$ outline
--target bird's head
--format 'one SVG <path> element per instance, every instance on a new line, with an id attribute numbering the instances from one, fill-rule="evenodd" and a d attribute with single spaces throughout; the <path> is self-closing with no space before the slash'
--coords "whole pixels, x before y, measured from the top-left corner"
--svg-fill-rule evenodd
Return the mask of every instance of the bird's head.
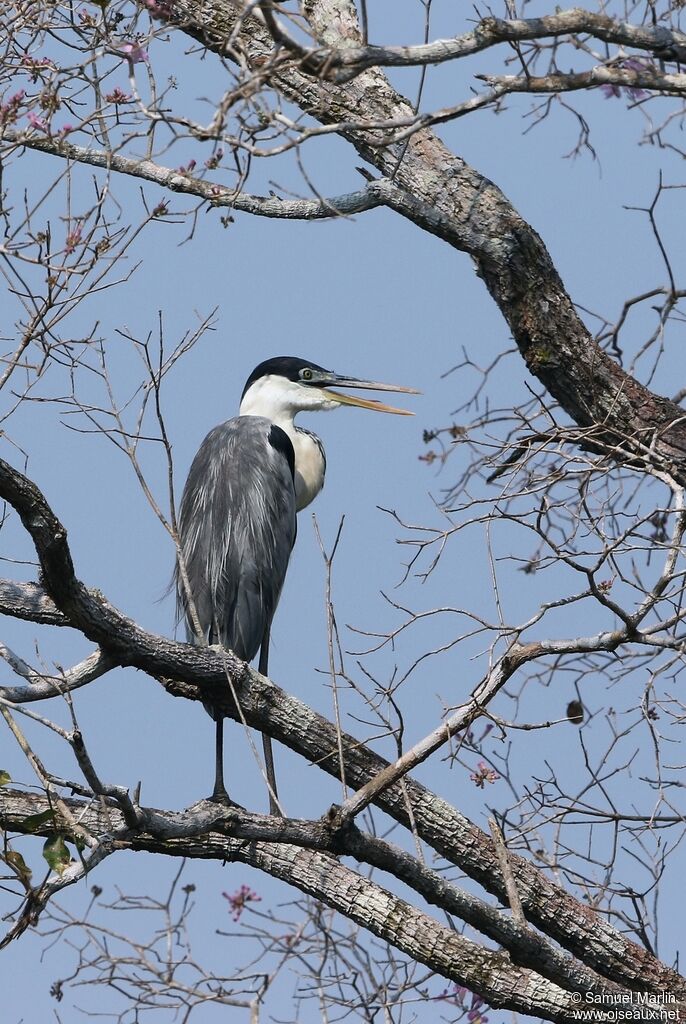
<path id="1" fill-rule="evenodd" d="M 343 393 L 331 388 L 346 388 L 419 394 L 414 388 L 371 381 L 338 374 L 299 357 L 282 356 L 270 359 L 258 365 L 247 380 L 242 397 L 240 411 L 243 415 L 261 415 L 278 420 L 283 414 L 292 418 L 299 411 L 314 411 L 335 409 L 341 405 L 352 405 L 375 411 L 403 415 L 414 415 L 407 410 L 399 409 L 376 400 Z"/>

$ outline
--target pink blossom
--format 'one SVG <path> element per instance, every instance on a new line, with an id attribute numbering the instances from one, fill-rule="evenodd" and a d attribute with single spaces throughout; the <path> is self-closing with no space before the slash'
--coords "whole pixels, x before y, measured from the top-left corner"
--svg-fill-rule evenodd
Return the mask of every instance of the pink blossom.
<path id="1" fill-rule="evenodd" d="M 81 226 L 77 226 L 71 230 L 67 236 L 65 246 L 65 250 L 67 254 L 72 254 L 81 240 Z"/>
<path id="2" fill-rule="evenodd" d="M 49 57 L 35 58 L 28 55 L 24 55 L 21 60 L 22 66 L 33 69 L 48 68 L 52 70 L 56 70 L 56 65 Z"/>
<path id="3" fill-rule="evenodd" d="M 616 62 L 616 67 L 633 71 L 638 73 L 645 72 L 652 72 L 655 70 L 653 66 L 650 62 L 641 60 L 636 58 L 627 58 L 620 61 Z M 622 88 L 615 84 L 606 83 L 600 86 L 600 90 L 606 98 L 619 98 L 622 94 Z M 648 95 L 647 91 L 641 88 L 633 86 L 626 86 L 626 91 L 632 100 L 638 101 Z"/>
<path id="4" fill-rule="evenodd" d="M 172 13 L 171 4 L 165 0 L 145 0 L 145 5 L 152 17 L 161 18 L 170 17 Z"/>
<path id="5" fill-rule="evenodd" d="M 483 760 L 477 763 L 477 770 L 470 774 L 470 779 L 475 783 L 478 788 L 484 788 L 484 784 L 487 782 L 492 784 L 499 780 L 500 777 L 495 770 L 488 766 Z"/>
<path id="6" fill-rule="evenodd" d="M 119 87 L 115 87 L 115 89 L 109 93 L 105 94 L 104 98 L 108 103 L 112 103 L 117 105 L 131 102 L 132 98 L 129 94 L 123 92 Z"/>
<path id="7" fill-rule="evenodd" d="M 224 155 L 223 149 L 219 148 L 205 161 L 205 167 L 210 170 L 216 169 L 219 165 Z"/>
<path id="8" fill-rule="evenodd" d="M 461 1009 L 463 1013 L 467 1010 L 467 1020 L 472 1024 L 487 1024 L 488 1018 L 484 1012 L 488 1007 L 481 996 L 471 992 L 463 986 L 454 983 L 452 989 L 446 989 L 436 998 L 450 1003 Z M 471 1006 L 468 1002 L 468 998 L 471 994 Z"/>
<path id="9" fill-rule="evenodd" d="M 223 897 L 229 902 L 232 914 L 232 918 L 235 922 L 239 920 L 247 903 L 261 901 L 261 897 L 247 885 L 242 884 L 236 892 L 230 895 L 225 892 L 222 893 Z"/>
<path id="10" fill-rule="evenodd" d="M 0 125 L 14 124 L 16 122 L 20 107 L 24 100 L 25 94 L 25 90 L 21 90 L 9 97 L 6 103 L 0 105 Z"/>
<path id="11" fill-rule="evenodd" d="M 119 49 L 119 52 L 127 58 L 131 64 L 143 62 L 147 63 L 149 59 L 148 51 L 138 42 L 124 43 Z"/>
<path id="12" fill-rule="evenodd" d="M 27 119 L 32 127 L 45 133 L 48 133 L 48 126 L 45 120 L 40 117 L 31 110 L 27 115 Z"/>

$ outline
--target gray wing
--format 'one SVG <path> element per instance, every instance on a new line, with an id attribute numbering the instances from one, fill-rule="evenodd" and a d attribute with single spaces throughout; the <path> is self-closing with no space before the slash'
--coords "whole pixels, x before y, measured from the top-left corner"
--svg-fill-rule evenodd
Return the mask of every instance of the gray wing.
<path id="1" fill-rule="evenodd" d="M 178 522 L 180 542 L 189 588 L 204 636 L 209 643 L 220 643 L 248 662 L 255 656 L 278 603 L 296 533 L 296 512 L 293 447 L 286 433 L 266 418 L 245 416 L 233 418 L 209 432 L 193 461 L 183 493 Z M 188 640 L 198 642 L 189 611 L 188 595 L 178 561 L 175 572 L 179 618 L 185 617 Z"/>

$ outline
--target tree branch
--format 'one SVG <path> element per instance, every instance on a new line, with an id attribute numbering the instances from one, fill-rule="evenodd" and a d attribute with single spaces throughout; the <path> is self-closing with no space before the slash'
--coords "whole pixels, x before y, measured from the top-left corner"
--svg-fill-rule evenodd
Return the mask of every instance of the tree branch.
<path id="1" fill-rule="evenodd" d="M 20 583 L 11 580 L 1 579 L 0 584 L 0 614 L 8 615 L 17 618 L 45 625 L 68 626 L 69 622 L 66 616 L 59 610 L 40 584 L 33 582 Z"/>
<path id="2" fill-rule="evenodd" d="M 87 684 L 107 673 L 116 663 L 99 650 L 94 652 L 79 664 L 54 676 L 36 671 L 25 665 L 25 671 L 20 671 L 7 649 L 0 643 L 0 656 L 4 657 L 17 673 L 28 679 L 28 686 L 0 686 L 0 698 L 15 703 L 28 703 L 70 692 Z"/>
<path id="3" fill-rule="evenodd" d="M 279 740 L 338 779 L 341 775 L 337 751 L 344 750 L 346 779 L 358 789 L 390 766 L 350 735 L 340 736 L 334 726 L 227 652 L 176 643 L 146 632 L 111 606 L 99 593 L 88 590 L 76 577 L 64 529 L 36 486 L 0 459 L 0 495 L 17 510 L 36 547 L 48 593 L 67 616 L 70 623 L 100 644 L 107 655 L 120 664 L 138 667 L 161 679 L 169 693 L 197 700 L 211 700 L 229 717 L 242 720 Z M 527 920 L 555 939 L 594 970 L 628 986 L 686 993 L 686 982 L 642 948 L 629 941 L 522 858 L 511 855 L 511 869 Z M 405 777 L 377 794 L 374 802 L 404 826 L 411 827 L 439 853 L 456 864 L 506 904 L 507 892 L 492 840 L 447 803 L 412 780 Z M 229 672 L 240 708 L 233 703 L 225 682 Z"/>
<path id="4" fill-rule="evenodd" d="M 473 256 L 479 273 L 511 329 L 527 367 L 579 426 L 597 426 L 600 439 L 614 449 L 615 458 L 654 464 L 673 473 L 680 483 L 686 482 L 686 417 L 680 407 L 643 386 L 600 349 L 579 317 L 539 236 L 521 217 L 496 185 L 449 151 L 428 129 L 417 133 L 405 141 L 383 146 L 378 130 L 359 128 L 360 116 L 377 123 L 415 119 L 412 105 L 395 91 L 378 68 L 367 70 L 345 85 L 315 79 L 298 68 L 274 61 L 273 41 L 265 25 L 256 18 L 244 16 L 241 6 L 229 0 L 206 0 L 199 9 L 195 0 L 177 0 L 174 7 L 180 29 L 224 57 L 233 59 L 237 51 L 289 100 L 323 125 L 336 124 L 338 133 L 353 145 L 359 154 L 398 186 L 393 208 L 419 226 Z M 224 40 L 233 40 L 228 51 Z M 320 24 L 313 22 L 315 36 Z M 331 44 L 332 31 L 324 42 Z"/>
<path id="5" fill-rule="evenodd" d="M 481 19 L 473 30 L 453 38 L 435 40 L 427 44 L 400 46 L 363 46 L 349 45 L 344 48 L 293 48 L 301 60 L 318 72 L 333 76 L 335 69 L 344 69 L 349 73 L 335 76 L 336 81 L 341 82 L 372 67 L 404 67 L 434 65 L 470 56 L 503 43 L 525 42 L 580 34 L 622 47 L 626 46 L 653 54 L 663 60 L 686 62 L 686 34 L 664 26 L 638 26 L 616 20 L 609 16 L 575 8 L 539 18 L 519 19 L 502 19 L 491 17 Z"/>
<path id="6" fill-rule="evenodd" d="M 181 813 L 149 809 L 143 812 L 140 833 L 128 828 L 119 810 L 112 806 L 106 808 L 73 799 L 68 801 L 71 813 L 88 831 L 114 833 L 117 848 L 244 863 L 269 873 L 332 907 L 395 947 L 449 979 L 480 993 L 490 1004 L 565 1022 L 574 1020 L 572 1009 L 577 1004 L 568 991 L 528 970 L 516 967 L 505 953 L 484 950 L 344 865 L 322 849 L 331 844 L 331 832 L 324 823 L 307 823 L 247 814 L 239 808 L 193 807 Z M 621 987 L 601 982 L 596 976 L 567 964 L 555 949 L 499 914 L 500 934 L 531 960 L 542 953 L 548 970 L 555 961 L 575 990 L 620 995 Z M 5 788 L 0 789 L 0 825 L 8 831 L 22 831 L 22 820 L 50 809 L 43 797 Z M 342 853 L 368 854 L 370 861 L 400 877 L 396 862 L 414 859 L 352 828 L 349 845 L 344 835 L 336 837 Z M 420 870 L 427 894 L 443 900 L 453 887 L 425 869 Z M 55 827 L 53 822 L 42 822 L 31 829 L 41 835 L 52 835 Z M 485 908 L 493 921 L 498 913 Z M 297 846 L 288 845 L 292 838 L 299 842 Z M 415 881 L 407 872 L 405 881 Z"/>
<path id="7" fill-rule="evenodd" d="M 23 146 L 36 151 L 149 181 L 172 192 L 190 195 L 208 202 L 213 205 L 268 218 L 290 220 L 312 220 L 354 215 L 384 205 L 389 182 L 372 181 L 363 189 L 339 196 L 328 198 L 290 200 L 246 194 L 172 168 L 165 167 L 150 160 L 131 158 L 107 151 L 78 146 L 57 137 L 41 136 L 5 129 L 2 138 L 15 146 Z"/>

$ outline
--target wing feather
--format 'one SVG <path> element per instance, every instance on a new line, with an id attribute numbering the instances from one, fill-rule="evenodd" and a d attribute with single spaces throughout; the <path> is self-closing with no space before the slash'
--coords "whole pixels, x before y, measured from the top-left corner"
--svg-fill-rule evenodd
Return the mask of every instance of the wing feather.
<path id="1" fill-rule="evenodd" d="M 182 497 L 179 516 L 180 544 L 190 591 L 206 642 L 220 643 L 248 662 L 255 656 L 278 603 L 296 533 L 296 509 L 292 446 L 287 434 L 264 417 L 238 416 L 214 428 L 206 437 L 192 463 Z M 188 595 L 177 563 L 175 576 L 179 617 L 185 618 L 189 641 L 197 641 L 192 624 Z"/>

